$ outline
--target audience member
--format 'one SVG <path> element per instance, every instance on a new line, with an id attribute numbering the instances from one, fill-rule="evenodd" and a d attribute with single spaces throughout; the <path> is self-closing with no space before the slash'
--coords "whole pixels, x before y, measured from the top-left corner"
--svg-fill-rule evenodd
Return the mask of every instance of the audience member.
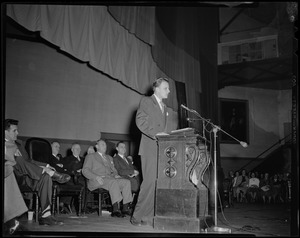
<path id="1" fill-rule="evenodd" d="M 33 190 L 37 190 L 41 206 L 41 215 L 39 219 L 39 225 L 49 225 L 62 224 L 64 223 L 51 215 L 52 189 L 52 180 L 61 183 L 65 183 L 70 180 L 70 176 L 66 174 L 61 174 L 56 171 L 48 164 L 41 162 L 33 160 L 29 157 L 24 147 L 21 142 L 17 141 L 18 129 L 18 121 L 13 119 L 5 119 L 5 141 L 16 144 L 18 148 L 15 154 L 15 159 L 16 163 L 14 166 L 14 171 L 17 177 L 21 177 L 25 174 L 23 182 Z"/>
<path id="2" fill-rule="evenodd" d="M 5 144 L 5 162 L 4 185 L 4 221 L 3 219 L 4 227 L 4 234 L 11 235 L 16 234 L 17 230 L 18 231 L 26 230 L 24 228 L 17 219 L 20 216 L 24 213 L 28 211 L 28 209 L 25 203 L 16 180 L 13 170 L 13 167 L 16 163 L 14 156 L 17 150 L 17 146 L 12 142 L 6 141 Z"/>
<path id="3" fill-rule="evenodd" d="M 244 169 L 243 168 L 242 173 L 237 179 L 237 187 L 236 192 L 237 198 L 240 198 L 240 202 L 241 202 L 246 198 L 245 196 L 248 188 L 249 180 L 248 176 L 246 174 L 246 170 Z"/>
<path id="4" fill-rule="evenodd" d="M 168 79 L 164 78 L 159 78 L 154 81 L 153 86 L 153 95 L 149 97 L 143 97 L 140 102 L 136 117 L 136 124 L 142 134 L 140 143 L 139 154 L 141 157 L 142 172 L 143 180 L 141 185 L 137 203 L 135 207 L 131 222 L 134 225 L 139 226 L 148 224 L 153 225 L 155 192 L 155 184 L 157 176 L 157 158 L 158 154 L 157 135 L 166 134 L 167 125 L 166 124 L 168 114 L 167 109 L 162 100 L 167 98 L 170 92 Z"/>
<path id="5" fill-rule="evenodd" d="M 260 174 L 259 180 L 260 179 L 261 182 L 264 178 L 264 173 L 262 171 Z"/>
<path id="6" fill-rule="evenodd" d="M 230 181 L 230 190 L 232 190 L 235 176 L 233 171 L 231 169 L 228 173 L 228 178 Z"/>
<path id="7" fill-rule="evenodd" d="M 251 202 L 255 202 L 256 201 L 256 197 L 257 195 L 260 191 L 259 187 L 260 181 L 256 176 L 255 178 L 255 173 L 253 172 L 251 172 L 251 178 L 249 180 L 249 185 L 247 191 L 247 193 L 249 193 L 251 197 Z"/>
<path id="8" fill-rule="evenodd" d="M 107 146 L 104 140 L 101 139 L 97 141 L 96 148 L 98 152 L 87 155 L 84 162 L 82 172 L 84 176 L 88 179 L 87 184 L 89 190 L 92 191 L 98 188 L 103 188 L 109 191 L 113 209 L 112 213 L 112 217 L 123 217 L 126 215 L 131 215 L 130 204 L 132 201 L 131 184 L 129 180 L 121 178 L 114 166 L 112 157 L 106 154 Z M 120 207 L 120 203 L 123 199 L 123 206 L 122 213 Z"/>
<path id="9" fill-rule="evenodd" d="M 95 153 L 96 152 L 94 146 L 89 146 L 87 150 L 87 154 Z"/>
<path id="10" fill-rule="evenodd" d="M 85 179 L 81 172 L 82 172 L 82 170 L 84 158 L 80 157 L 81 150 L 81 146 L 77 143 L 73 143 L 71 149 L 72 154 L 64 158 L 63 159 L 62 161 L 65 172 L 65 173 L 69 174 L 72 178 L 69 182 L 62 186 L 62 188 L 65 187 L 69 186 L 80 185 L 85 188 Z M 68 196 L 63 196 L 61 199 L 60 207 L 61 211 L 61 213 L 67 213 L 71 211 L 71 205 L 72 197 Z M 83 194 L 83 198 L 85 198 L 85 194 Z"/>
<path id="11" fill-rule="evenodd" d="M 238 197 L 237 196 L 237 189 L 239 184 L 238 181 L 239 175 L 239 171 L 236 171 L 235 174 L 233 181 L 233 186 L 232 184 L 233 190 L 233 194 L 234 200 L 239 201 Z"/>
<path id="12" fill-rule="evenodd" d="M 49 160 L 50 167 L 51 166 L 57 171 L 61 173 L 65 173 L 66 169 L 64 167 L 63 160 L 62 162 L 62 157 L 59 153 L 60 149 L 60 144 L 56 141 L 55 141 L 51 143 L 52 152 L 52 156 Z"/>
<path id="13" fill-rule="evenodd" d="M 282 197 L 282 180 L 281 182 L 278 178 L 278 175 L 276 174 L 275 173 L 271 180 L 271 185 L 272 197 L 275 204 L 276 202 L 277 197 L 280 201 L 281 202 L 283 203 L 284 201 Z"/>
<path id="14" fill-rule="evenodd" d="M 231 169 L 228 173 L 228 179 L 229 177 L 231 181 L 232 180 L 234 179 L 234 173 Z"/>
<path id="15" fill-rule="evenodd" d="M 113 157 L 114 165 L 120 176 L 124 178 L 129 179 L 131 183 L 131 188 L 132 192 L 138 192 L 140 184 L 139 174 L 138 170 L 134 167 L 133 162 L 130 156 L 126 157 L 125 155 L 126 151 L 126 147 L 125 142 L 122 141 L 118 142 L 116 146 L 117 154 Z"/>
<path id="16" fill-rule="evenodd" d="M 231 169 L 228 173 L 228 175 L 223 181 L 223 188 L 224 194 L 223 192 L 223 197 L 222 201 L 226 202 L 225 203 L 225 206 L 228 207 L 232 205 L 233 189 L 232 189 L 234 177 L 234 173 Z"/>
<path id="17" fill-rule="evenodd" d="M 66 172 L 70 175 L 76 175 L 81 174 L 82 169 L 84 161 L 84 158 L 80 157 L 81 150 L 81 146 L 77 143 L 73 143 L 71 149 L 72 155 L 65 157 L 63 161 Z M 83 182 L 84 182 L 84 180 L 80 181 Z"/>
<path id="18" fill-rule="evenodd" d="M 286 197 L 287 193 L 287 186 L 288 186 L 286 181 L 284 179 L 284 173 L 279 173 L 278 176 L 278 180 L 280 181 L 281 185 L 281 194 L 280 194 L 283 199 L 284 203 L 285 202 L 287 201 Z"/>
<path id="19" fill-rule="evenodd" d="M 264 204 L 266 203 L 266 198 L 268 198 L 268 202 L 270 203 L 272 196 L 271 185 L 269 177 L 269 173 L 265 172 L 267 173 L 264 173 L 264 177 L 261 181 L 260 179 L 260 184 L 261 194 Z"/>

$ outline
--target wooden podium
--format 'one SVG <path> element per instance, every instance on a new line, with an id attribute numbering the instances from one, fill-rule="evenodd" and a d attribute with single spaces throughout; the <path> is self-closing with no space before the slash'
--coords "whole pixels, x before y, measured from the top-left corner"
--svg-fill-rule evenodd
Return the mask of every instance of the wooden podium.
<path id="1" fill-rule="evenodd" d="M 198 232 L 207 227 L 207 220 L 212 219 L 208 215 L 208 192 L 207 188 L 202 182 L 202 177 L 208 166 L 210 156 L 200 137 L 193 128 L 186 128 L 180 130 L 174 131 L 169 135 L 164 135 L 158 136 L 158 168 L 155 199 L 154 229 L 161 230 L 185 232 Z"/>

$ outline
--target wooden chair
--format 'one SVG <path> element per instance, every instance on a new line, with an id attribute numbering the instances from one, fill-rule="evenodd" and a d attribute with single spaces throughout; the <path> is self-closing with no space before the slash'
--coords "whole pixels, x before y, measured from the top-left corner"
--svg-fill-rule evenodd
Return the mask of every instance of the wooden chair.
<path id="1" fill-rule="evenodd" d="M 60 210 L 59 212 L 60 197 L 64 196 L 68 196 L 77 197 L 78 204 L 77 215 L 80 216 L 81 216 L 82 208 L 82 201 L 84 194 L 84 186 L 80 185 L 67 185 L 69 184 L 63 185 L 59 184 L 55 184 L 53 185 L 52 204 L 53 204 L 52 209 L 52 214 L 59 214 Z M 56 208 L 55 206 L 56 204 Z"/>
<path id="2" fill-rule="evenodd" d="M 49 159 L 51 158 L 52 154 L 52 150 L 50 142 L 48 140 L 41 138 L 34 137 L 27 139 L 25 144 L 25 148 L 30 158 L 36 161 L 44 162 L 45 163 L 49 163 Z"/>
<path id="3" fill-rule="evenodd" d="M 110 196 L 108 190 L 101 188 L 99 188 L 92 191 L 91 191 L 87 189 L 86 190 L 85 202 L 84 207 L 84 213 L 86 213 L 87 206 L 88 200 L 87 202 L 87 198 L 89 194 L 96 195 L 97 195 L 98 215 L 98 216 L 102 216 L 102 208 L 106 207 L 109 208 L 112 206 L 110 204 L 109 206 L 110 200 Z M 94 203 L 94 196 L 93 199 L 91 202 Z M 106 202 L 105 204 L 103 203 Z"/>
<path id="4" fill-rule="evenodd" d="M 20 191 L 23 195 L 23 196 L 27 193 L 28 193 L 32 194 L 33 198 L 30 202 L 29 209 L 33 209 L 34 211 L 35 217 L 35 221 L 38 222 L 39 214 L 39 200 L 38 191 L 33 190 L 24 183 L 25 179 L 23 177 L 25 176 L 18 176 L 15 172 L 15 175 L 17 182 L 19 186 Z"/>
<path id="5" fill-rule="evenodd" d="M 52 154 L 52 150 L 51 145 L 49 141 L 45 139 L 36 137 L 33 137 L 26 140 L 25 148 L 29 155 L 31 159 L 42 162 L 47 163 L 49 163 L 49 159 L 51 158 Z M 55 209 L 58 202 L 59 205 L 59 197 L 62 196 L 68 195 L 73 196 L 77 196 L 79 201 L 79 207 L 78 214 L 80 217 L 81 213 L 81 203 L 83 195 L 84 187 L 85 186 L 73 185 L 75 186 L 64 184 L 58 184 L 57 182 L 53 182 L 52 197 L 52 214 L 55 215 L 55 211 L 57 210 L 59 214 L 59 209 Z"/>

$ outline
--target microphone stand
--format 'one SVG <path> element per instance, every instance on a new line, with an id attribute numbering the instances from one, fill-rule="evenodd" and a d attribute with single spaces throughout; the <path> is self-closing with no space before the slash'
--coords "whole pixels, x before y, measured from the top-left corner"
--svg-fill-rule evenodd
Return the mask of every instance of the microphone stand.
<path id="1" fill-rule="evenodd" d="M 212 231 L 217 232 L 222 232 L 231 233 L 231 229 L 217 227 L 217 181 L 217 153 L 216 144 L 217 132 L 220 131 L 221 131 L 228 135 L 232 138 L 239 142 L 243 147 L 247 147 L 247 143 L 242 141 L 240 141 L 225 131 L 220 128 L 220 127 L 215 125 L 209 120 L 202 117 L 201 116 L 199 113 L 192 109 L 190 109 L 187 107 L 183 105 L 180 106 L 194 114 L 202 120 L 208 123 L 212 126 L 214 135 L 214 155 L 213 153 L 214 161 L 214 186 L 215 190 L 214 197 L 214 205 L 215 203 L 214 210 L 214 215 L 215 227 L 211 229 Z M 208 231 L 207 228 L 206 231 Z"/>

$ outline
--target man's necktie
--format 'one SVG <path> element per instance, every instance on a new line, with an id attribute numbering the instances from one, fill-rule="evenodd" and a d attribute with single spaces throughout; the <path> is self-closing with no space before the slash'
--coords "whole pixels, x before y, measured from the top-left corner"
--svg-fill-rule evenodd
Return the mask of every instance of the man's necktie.
<path id="1" fill-rule="evenodd" d="M 164 112 L 164 104 L 161 100 L 160 102 L 160 107 L 163 114 Z"/>
<path id="2" fill-rule="evenodd" d="M 107 163 L 107 160 L 104 154 L 101 154 L 101 155 L 105 162 L 106 161 Z"/>
<path id="3" fill-rule="evenodd" d="M 125 156 L 123 156 L 124 161 L 128 164 L 128 162 Z"/>
<path id="4" fill-rule="evenodd" d="M 22 156 L 21 151 L 20 153 L 19 149 L 17 149 L 14 155 L 17 156 Z"/>

